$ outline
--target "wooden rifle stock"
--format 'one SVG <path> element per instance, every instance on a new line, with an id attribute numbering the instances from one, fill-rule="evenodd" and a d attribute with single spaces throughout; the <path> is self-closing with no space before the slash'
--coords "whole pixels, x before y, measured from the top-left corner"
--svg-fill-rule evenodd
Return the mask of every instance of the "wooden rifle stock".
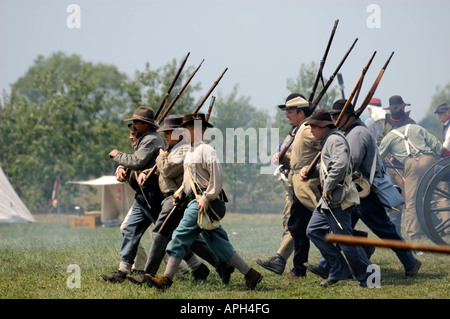
<path id="1" fill-rule="evenodd" d="M 365 75 L 368 69 L 369 68 L 372 61 L 377 52 L 375 50 L 372 57 L 370 60 L 367 65 L 363 70 L 363 72 L 361 76 L 362 78 L 359 84 L 359 86 L 356 94 L 353 101 L 352 108 L 350 111 L 354 111 L 354 108 L 357 103 L 357 102 L 364 78 Z"/>
<path id="2" fill-rule="evenodd" d="M 203 59 L 197 68 L 190 76 L 174 98 L 164 112 L 159 120 L 159 123 L 163 123 L 162 122 L 169 112 L 173 106 L 187 86 L 192 79 L 203 63 L 204 61 L 204 59 Z"/>
<path id="3" fill-rule="evenodd" d="M 360 107 L 355 113 L 357 118 L 361 115 L 369 103 L 373 96 L 384 73 L 386 68 L 390 61 L 394 53 L 393 51 L 390 56 L 380 71 L 379 75 L 378 76 L 374 82 L 365 99 L 362 103 Z"/>
<path id="4" fill-rule="evenodd" d="M 347 111 L 347 110 L 353 99 L 359 92 L 362 86 L 363 81 L 366 73 L 370 66 L 376 54 L 376 51 L 375 51 L 365 67 L 364 68 L 354 88 L 346 102 L 338 117 L 338 118 L 335 122 L 335 127 L 339 127 L 343 116 Z"/>
<path id="5" fill-rule="evenodd" d="M 203 98 L 196 107 L 192 113 L 198 113 L 200 109 L 203 105 L 209 96 L 218 84 L 221 79 L 225 73 L 228 69 L 229 68 L 225 68 L 225 69 L 223 72 L 213 84 L 209 90 Z"/>
<path id="6" fill-rule="evenodd" d="M 320 63 L 319 69 L 317 74 L 316 77 L 309 100 L 310 104 L 312 102 L 314 98 L 315 92 L 317 88 L 319 80 L 321 77 L 323 80 L 322 73 L 323 69 L 329 50 L 336 31 L 339 20 L 336 20 L 331 34 L 323 57 Z"/>
<path id="7" fill-rule="evenodd" d="M 406 242 L 400 240 L 378 239 L 365 238 L 359 236 L 339 235 L 327 235 L 325 239 L 329 243 L 336 243 L 344 245 L 356 246 L 361 245 L 374 247 L 375 246 L 389 248 L 397 250 L 410 250 L 425 251 L 429 252 L 450 254 L 450 246 L 446 245 L 432 245 L 417 243 Z"/>
<path id="8" fill-rule="evenodd" d="M 207 113 L 207 114 L 205 118 L 205 119 L 208 123 L 212 110 L 215 100 L 215 96 L 213 96 L 212 95 L 211 100 Z"/>
<path id="9" fill-rule="evenodd" d="M 339 71 L 345 61 L 355 45 L 358 40 L 358 38 L 356 38 L 353 43 L 352 45 L 346 53 L 342 60 L 340 62 L 336 69 L 322 89 L 318 96 L 316 98 L 311 104 L 310 102 L 310 111 L 312 112 L 318 104 L 324 95 L 334 79 L 334 78 Z M 280 162 L 283 159 L 287 151 L 292 144 L 295 138 L 295 134 L 293 134 L 288 142 L 282 150 L 280 151 L 279 158 Z"/>
<path id="10" fill-rule="evenodd" d="M 183 68 L 190 54 L 190 52 L 188 52 L 188 53 L 180 66 L 172 82 L 164 96 L 164 97 L 160 104 L 155 113 L 154 118 L 157 119 L 159 115 L 166 103 L 167 99 L 169 96 L 177 80 L 180 75 Z"/>

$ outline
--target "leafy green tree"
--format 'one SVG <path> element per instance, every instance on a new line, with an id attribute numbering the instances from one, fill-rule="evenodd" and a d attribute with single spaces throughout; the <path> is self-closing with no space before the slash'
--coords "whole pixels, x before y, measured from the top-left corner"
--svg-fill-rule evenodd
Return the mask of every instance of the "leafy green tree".
<path id="1" fill-rule="evenodd" d="M 121 132 L 117 127 L 123 124 L 118 121 L 119 115 L 124 113 L 124 107 L 115 103 L 118 97 L 124 96 L 125 92 L 119 84 L 127 78 L 112 66 L 83 62 L 78 55 L 68 56 L 62 53 L 56 53 L 46 59 L 40 55 L 28 72 L 13 85 L 10 95 L 4 98 L 0 110 L 1 125 L 0 132 L 3 140 L 1 144 L 1 164 L 18 189 L 19 193 L 33 212 L 48 211 L 54 178 L 59 174 L 63 183 L 74 178 L 83 179 L 103 173 L 111 173 L 111 162 L 107 159 L 108 150 L 117 144 L 123 148 L 128 147 L 125 131 Z"/>
<path id="2" fill-rule="evenodd" d="M 59 174 L 62 186 L 69 180 L 81 180 L 114 173 L 114 164 L 108 157 L 109 151 L 115 148 L 130 153 L 134 152 L 129 141 L 127 124 L 122 120 L 134 112 L 137 106 L 144 104 L 153 107 L 161 101 L 178 68 L 175 60 L 163 67 L 154 71 L 147 66 L 143 72 L 136 72 L 136 78 L 130 81 L 126 75 L 119 72 L 115 66 L 85 62 L 77 55 L 68 56 L 60 51 L 48 57 L 39 56 L 27 72 L 12 87 L 10 94 L 5 94 L 0 102 L 0 149 L 1 153 L 0 164 L 12 181 L 23 200 L 33 212 L 47 212 L 50 207 L 50 201 L 54 180 Z M 176 105 L 181 113 L 194 107 L 192 93 L 199 88 L 199 84 L 190 84 L 183 93 Z M 187 77 L 189 67 L 180 77 L 169 99 L 169 103 Z M 59 199 L 67 203 L 70 198 Z M 178 112 L 175 107 L 171 112 Z"/>
<path id="3" fill-rule="evenodd" d="M 218 154 L 222 154 L 225 183 L 225 188 L 229 196 L 231 210 L 242 212 L 275 212 L 282 204 L 282 200 L 279 195 L 282 191 L 277 191 L 278 184 L 274 175 L 261 174 L 260 168 L 269 164 L 261 162 L 261 155 L 269 157 L 272 150 L 267 150 L 269 154 L 260 154 L 265 151 L 260 145 L 260 128 L 271 128 L 270 118 L 266 112 L 258 111 L 250 104 L 250 97 L 238 96 L 238 86 L 236 85 L 231 93 L 224 97 L 219 93 L 211 118 L 211 123 L 221 132 L 214 135 L 214 141 Z M 271 135 L 266 138 L 270 141 Z"/>

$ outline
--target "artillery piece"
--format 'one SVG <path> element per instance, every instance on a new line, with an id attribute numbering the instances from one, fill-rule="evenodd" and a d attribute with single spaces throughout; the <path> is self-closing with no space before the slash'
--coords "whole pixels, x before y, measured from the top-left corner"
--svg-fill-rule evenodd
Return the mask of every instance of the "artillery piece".
<path id="1" fill-rule="evenodd" d="M 416 202 L 416 212 L 420 223 L 425 234 L 435 243 L 439 245 L 450 245 L 450 156 L 439 161 L 428 170 L 426 174 L 422 178 L 417 189 Z"/>

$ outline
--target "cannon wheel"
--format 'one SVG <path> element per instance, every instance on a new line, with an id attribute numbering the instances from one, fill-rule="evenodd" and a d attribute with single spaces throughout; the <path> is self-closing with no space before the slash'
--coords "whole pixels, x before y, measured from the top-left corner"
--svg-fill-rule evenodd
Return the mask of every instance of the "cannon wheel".
<path id="1" fill-rule="evenodd" d="M 442 245 L 450 244 L 450 236 L 445 234 L 445 230 L 450 231 L 450 218 L 443 219 L 440 213 L 450 212 L 450 204 L 445 207 L 436 207 L 436 201 L 446 199 L 450 203 L 450 193 L 448 187 L 442 189 L 442 183 L 445 183 L 450 186 L 450 157 L 440 161 L 430 168 L 424 176 L 418 186 L 416 198 L 416 210 L 419 221 L 425 233 L 434 243 Z"/>

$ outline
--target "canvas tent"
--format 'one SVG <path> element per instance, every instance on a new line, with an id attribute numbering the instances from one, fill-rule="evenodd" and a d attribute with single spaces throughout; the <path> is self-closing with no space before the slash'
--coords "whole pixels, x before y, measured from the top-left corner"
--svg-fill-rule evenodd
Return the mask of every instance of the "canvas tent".
<path id="1" fill-rule="evenodd" d="M 25 205 L 17 194 L 6 176 L 0 166 L 0 224 L 5 223 L 16 223 L 35 222 L 35 220 L 31 213 Z"/>
<path id="2" fill-rule="evenodd" d="M 94 180 L 84 181 L 70 181 L 67 183 L 74 184 L 85 185 L 101 187 L 102 191 L 101 198 L 101 222 L 104 224 L 114 224 L 123 221 L 134 200 L 134 191 L 129 185 L 118 181 L 115 176 L 103 176 Z"/>

